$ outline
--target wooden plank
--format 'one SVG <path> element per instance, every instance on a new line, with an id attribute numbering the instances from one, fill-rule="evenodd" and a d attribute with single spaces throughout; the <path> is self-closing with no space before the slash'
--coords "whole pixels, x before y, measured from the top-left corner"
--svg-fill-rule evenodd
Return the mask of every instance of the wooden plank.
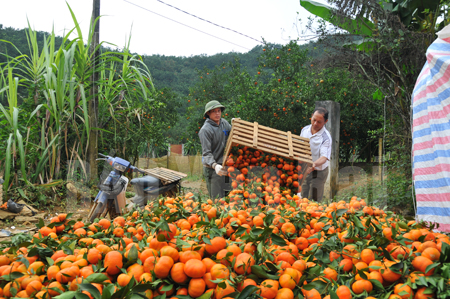
<path id="1" fill-rule="evenodd" d="M 177 181 L 188 176 L 185 174 L 181 173 L 164 168 L 156 168 L 152 169 L 144 170 L 148 175 L 155 177 L 159 179 L 160 179 L 163 184 L 164 185 Z"/>
<path id="2" fill-rule="evenodd" d="M 168 179 L 170 179 L 169 175 L 168 177 L 166 173 L 161 171 L 162 170 L 156 169 L 149 172 L 152 173 L 157 176 L 161 178 L 163 178 L 167 180 Z"/>
<path id="3" fill-rule="evenodd" d="M 259 136 L 259 140 L 260 142 L 264 142 L 277 147 L 281 147 L 286 149 L 287 150 L 288 150 L 288 146 L 279 141 L 281 140 L 270 137 L 264 136 Z M 299 152 L 301 152 L 308 155 L 311 155 L 311 151 L 310 151 L 309 147 L 303 147 L 299 148 L 294 146 L 294 148 L 293 149 Z M 236 134 L 234 134 L 233 138 L 238 137 L 246 137 L 250 138 L 250 136 L 251 136 L 249 132 L 244 132 L 240 131 Z"/>
<path id="4" fill-rule="evenodd" d="M 286 145 L 279 142 L 266 142 L 265 138 L 260 138 L 259 141 L 258 146 L 264 146 L 264 148 L 270 148 L 273 150 L 278 151 L 278 154 L 280 154 L 286 157 L 290 156 L 289 155 L 289 150 Z M 304 152 L 306 151 L 298 152 L 295 148 L 292 154 L 302 157 L 306 159 L 310 159 L 311 155 L 309 150 L 309 152 Z M 235 135 L 234 137 L 233 135 L 233 142 L 236 143 L 241 143 L 248 140 L 247 138 L 240 136 Z M 252 147 L 252 145 L 249 146 Z"/>
<path id="5" fill-rule="evenodd" d="M 293 151 L 292 140 L 291 131 L 288 131 L 288 141 L 289 153 L 289 157 L 293 158 L 291 157 L 293 157 Z"/>
<path id="6" fill-rule="evenodd" d="M 309 149 L 309 139 L 307 138 L 300 137 L 297 135 L 293 135 L 295 136 L 292 136 L 293 145 L 296 146 L 303 147 L 301 148 Z M 285 137 L 287 138 L 287 134 L 276 134 L 272 132 L 266 131 L 264 131 L 263 126 L 260 126 L 259 131 L 259 135 L 264 137 L 269 138 L 269 136 L 276 138 L 276 139 L 271 138 L 277 141 L 281 140 L 279 139 Z M 235 133 L 235 134 L 239 132 L 240 133 L 248 133 L 249 129 L 244 126 L 238 124 L 236 125 L 237 129 Z"/>
<path id="7" fill-rule="evenodd" d="M 258 123 L 256 122 L 254 122 L 253 127 L 253 148 L 257 149 L 258 133 Z"/>
<path id="8" fill-rule="evenodd" d="M 259 142 L 258 145 L 259 149 L 263 151 L 268 151 L 270 149 L 273 154 L 281 155 L 285 157 L 289 157 L 289 152 L 286 148 L 282 148 L 273 146 Z M 301 158 L 305 161 L 307 161 L 312 164 L 312 160 L 310 156 L 309 155 L 305 155 L 294 151 L 293 153 L 293 157 L 291 158 L 295 159 L 300 160 L 299 158 Z M 251 147 L 252 147 L 252 143 L 248 142 L 249 141 L 245 139 L 236 136 L 232 138 L 236 141 L 236 143 L 242 144 L 247 143 L 244 145 Z"/>
<path id="9" fill-rule="evenodd" d="M 180 177 L 179 176 L 172 173 L 166 170 L 160 169 L 158 173 L 159 173 L 163 176 L 167 178 L 171 178 L 175 179 Z"/>
<path id="10" fill-rule="evenodd" d="M 286 132 L 275 129 L 269 127 L 263 126 L 260 125 L 259 130 L 263 131 L 264 130 L 268 132 L 269 132 L 281 135 L 287 136 Z M 234 121 L 237 123 L 232 126 L 239 124 L 250 126 L 252 125 L 252 123 L 239 119 Z M 309 139 L 304 137 L 296 136 L 297 139 L 304 141 L 309 143 Z"/>
<path id="11" fill-rule="evenodd" d="M 249 122 L 238 119 L 234 119 L 232 123 L 232 129 L 225 148 L 225 159 L 223 164 L 225 165 L 226 159 L 229 155 L 232 147 L 236 144 L 249 147 L 280 156 L 293 159 L 307 165 L 312 165 L 311 151 L 309 141 L 309 139 L 292 134 L 292 132 L 286 132 L 260 125 L 256 122 Z"/>
<path id="12" fill-rule="evenodd" d="M 287 135 L 285 136 L 264 132 L 260 129 L 259 130 L 259 134 L 258 138 L 262 138 L 263 137 L 267 139 L 269 139 L 275 142 L 279 143 L 280 141 L 283 142 L 283 140 L 287 141 Z M 291 135 L 294 148 L 300 148 L 308 151 L 310 150 L 309 143 L 310 142 L 300 141 L 296 140 L 296 136 Z M 234 135 L 243 134 L 247 135 L 251 134 L 249 130 L 245 129 L 241 126 L 239 129 L 235 131 Z"/>
<path id="13" fill-rule="evenodd" d="M 178 176 L 185 178 L 183 177 L 187 177 L 187 174 L 176 171 L 174 170 L 168 169 L 166 170 L 177 175 L 180 175 Z"/>
<path id="14" fill-rule="evenodd" d="M 229 155 L 231 149 L 232 143 L 232 138 L 231 138 L 233 135 L 235 130 L 234 125 L 233 125 L 229 136 L 227 142 L 225 149 L 223 164 L 221 165 L 226 166 L 226 161 Z M 233 124 L 235 120 L 231 122 Z"/>
<path id="15" fill-rule="evenodd" d="M 166 168 L 159 167 L 151 169 L 146 169 L 145 171 L 153 173 L 158 174 L 167 178 L 175 178 L 180 179 L 188 176 L 187 175 L 187 174 L 168 169 Z"/>
<path id="16" fill-rule="evenodd" d="M 309 158 L 302 157 L 294 155 L 294 157 L 293 159 L 307 163 L 312 165 L 313 161 Z M 280 155 L 283 156 L 278 151 L 268 148 L 260 146 L 260 150 L 265 151 L 263 152 L 271 153 L 276 155 Z M 242 145 L 252 147 L 252 143 L 251 143 L 246 140 L 239 141 L 239 144 Z M 287 157 L 287 155 L 284 156 Z"/>

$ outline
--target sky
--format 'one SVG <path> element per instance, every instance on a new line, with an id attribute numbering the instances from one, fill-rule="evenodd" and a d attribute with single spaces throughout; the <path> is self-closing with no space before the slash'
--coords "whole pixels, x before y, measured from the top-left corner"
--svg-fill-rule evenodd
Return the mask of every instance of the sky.
<path id="1" fill-rule="evenodd" d="M 286 44 L 291 39 L 296 39 L 304 30 L 304 26 L 310 14 L 300 6 L 299 0 L 230 0 L 224 1 L 204 0 L 101 0 L 100 40 L 111 43 L 110 48 L 123 48 L 131 34 L 130 51 L 143 55 L 156 54 L 170 56 L 213 55 L 219 53 L 238 52 L 245 53 L 258 44 L 263 38 L 270 43 Z M 34 30 L 50 32 L 54 28 L 55 34 L 61 36 L 75 26 L 67 4 L 71 7 L 82 29 L 84 40 L 87 37 L 92 11 L 92 0 L 20 0 L 8 1 L 4 0 L 0 12 L 0 24 L 18 29 L 27 28 L 27 19 Z M 224 29 L 184 13 L 165 4 L 168 4 L 208 21 L 244 34 L 251 38 Z"/>

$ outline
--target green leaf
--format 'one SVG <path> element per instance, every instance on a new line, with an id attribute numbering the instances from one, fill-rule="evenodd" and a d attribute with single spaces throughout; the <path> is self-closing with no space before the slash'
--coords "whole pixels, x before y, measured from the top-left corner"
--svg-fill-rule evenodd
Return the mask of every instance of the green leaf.
<path id="1" fill-rule="evenodd" d="M 13 281 L 24 276 L 24 274 L 20 272 L 12 272 L 12 273 L 5 275 L 1 276 L 1 279 L 7 281 Z"/>
<path id="2" fill-rule="evenodd" d="M 274 244 L 280 246 L 285 246 L 287 245 L 284 239 L 277 235 L 273 233 L 272 232 L 270 239 L 271 237 L 271 239 L 273 243 Z"/>
<path id="3" fill-rule="evenodd" d="M 315 280 L 303 286 L 303 289 L 308 290 L 308 291 L 314 289 L 315 289 L 321 293 L 322 293 L 325 288 L 326 288 L 327 284 L 326 282 L 319 280 Z"/>
<path id="4" fill-rule="evenodd" d="M 238 299 L 243 299 L 247 298 L 252 294 L 256 292 L 256 291 L 260 289 L 256 286 L 252 285 L 247 285 L 242 291 L 237 298 Z"/>
<path id="5" fill-rule="evenodd" d="M 75 297 L 76 292 L 74 291 L 68 291 L 70 292 L 65 292 L 60 295 L 59 295 L 55 297 L 52 298 L 59 299 L 71 299 Z"/>
<path id="6" fill-rule="evenodd" d="M 253 265 L 252 267 L 251 265 L 251 272 L 260 278 L 269 279 L 278 279 L 279 277 L 280 276 L 272 275 L 270 274 L 265 271 L 261 266 L 257 265 Z"/>
<path id="7" fill-rule="evenodd" d="M 24 191 L 20 188 L 19 188 L 17 189 L 19 193 L 22 197 L 27 199 L 28 200 L 30 199 L 25 195 Z"/>
<path id="8" fill-rule="evenodd" d="M 79 289 L 82 290 L 89 292 L 95 299 L 100 299 L 101 297 L 99 290 L 96 287 L 89 283 L 83 283 L 78 285 Z"/>
<path id="9" fill-rule="evenodd" d="M 434 263 L 432 264 L 427 266 L 425 270 L 425 273 L 427 273 L 431 270 L 437 267 L 438 266 L 440 266 L 440 263 Z"/>
<path id="10" fill-rule="evenodd" d="M 94 273 L 90 275 L 82 282 L 91 283 L 100 283 L 104 281 L 109 279 L 105 274 L 99 273 Z"/>
<path id="11" fill-rule="evenodd" d="M 151 289 L 153 288 L 152 284 L 139 284 L 134 287 L 133 287 L 132 291 L 137 293 L 141 293 L 147 291 L 145 290 Z"/>
<path id="12" fill-rule="evenodd" d="M 109 284 L 105 286 L 102 293 L 102 298 L 100 299 L 109 299 L 111 298 L 113 293 L 114 293 L 115 287 L 115 285 L 113 284 Z"/>
<path id="13" fill-rule="evenodd" d="M 377 280 L 375 279 L 369 279 L 369 280 L 375 287 L 380 289 L 384 289 L 383 285 Z"/>
<path id="14" fill-rule="evenodd" d="M 267 262 L 265 263 L 267 267 L 268 267 L 271 272 L 275 272 L 275 273 L 279 271 L 280 270 L 274 263 L 270 262 Z"/>
<path id="15" fill-rule="evenodd" d="M 205 244 L 211 245 L 210 239 L 208 237 L 204 236 L 203 237 L 202 239 Z"/>
<path id="16" fill-rule="evenodd" d="M 4 176 L 3 190 L 6 192 L 7 191 L 9 187 L 9 183 L 11 172 L 10 173 L 11 163 L 11 158 L 12 154 L 11 149 L 13 141 L 12 136 L 13 138 L 13 134 L 10 134 L 7 142 L 6 155 L 5 165 Z"/>
<path id="17" fill-rule="evenodd" d="M 338 209 L 336 212 L 336 216 L 339 217 L 340 217 L 345 214 L 348 210 L 346 209 Z"/>
<path id="18" fill-rule="evenodd" d="M 138 251 L 136 247 L 136 246 L 133 245 L 130 249 L 128 255 L 128 262 L 131 263 L 135 263 L 137 261 L 138 257 Z"/>
<path id="19" fill-rule="evenodd" d="M 162 287 L 162 291 L 169 291 L 173 289 L 173 285 L 171 284 L 167 285 L 165 285 Z"/>
<path id="20" fill-rule="evenodd" d="M 377 89 L 373 94 L 373 99 L 375 100 L 379 100 L 379 101 L 383 100 L 384 96 L 382 92 L 381 93 L 380 89 Z"/>
<path id="21" fill-rule="evenodd" d="M 214 292 L 207 292 L 209 293 L 205 293 L 199 297 L 196 298 L 198 299 L 210 299 L 212 297 L 213 293 Z"/>
<path id="22" fill-rule="evenodd" d="M 300 5 L 311 13 L 336 26 L 347 31 L 352 34 L 359 34 L 369 36 L 373 36 L 373 31 L 376 27 L 371 21 L 366 18 L 359 16 L 355 19 L 339 20 L 337 17 L 333 16 L 333 11 L 332 7 L 310 0 L 300 0 Z"/>
<path id="23" fill-rule="evenodd" d="M 17 142 L 19 150 L 20 156 L 20 168 L 21 166 L 22 177 L 25 183 L 28 184 L 28 181 L 26 177 L 26 170 L 25 155 L 25 151 L 24 149 L 22 136 L 18 130 L 16 132 Z"/>
<path id="24" fill-rule="evenodd" d="M 382 248 L 383 253 L 385 258 L 389 260 L 390 261 L 395 261 L 388 251 L 384 248 Z"/>
<path id="25" fill-rule="evenodd" d="M 75 293 L 75 298 L 78 299 L 88 299 L 91 298 L 87 295 L 83 293 Z"/>

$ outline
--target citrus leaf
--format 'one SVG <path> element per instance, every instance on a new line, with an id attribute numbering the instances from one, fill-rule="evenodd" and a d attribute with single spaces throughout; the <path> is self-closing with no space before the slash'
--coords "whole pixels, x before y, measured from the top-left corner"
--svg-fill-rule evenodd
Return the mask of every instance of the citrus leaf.
<path id="1" fill-rule="evenodd" d="M 369 279 L 369 280 L 375 287 L 380 289 L 384 289 L 383 285 L 377 280 L 375 279 Z"/>
<path id="2" fill-rule="evenodd" d="M 198 299 L 210 299 L 213 293 L 214 292 L 209 292 L 205 293 L 199 297 L 196 298 Z"/>
<path id="3" fill-rule="evenodd" d="M 68 291 L 70 292 L 65 292 L 60 295 L 59 295 L 55 297 L 52 298 L 59 299 L 71 299 L 75 297 L 76 292 L 72 291 Z"/>
<path id="4" fill-rule="evenodd" d="M 79 289 L 82 290 L 89 292 L 95 299 L 100 299 L 101 297 L 99 290 L 94 286 L 91 284 L 87 283 L 83 283 L 78 285 Z"/>
<path id="5" fill-rule="evenodd" d="M 314 289 L 315 289 L 321 293 L 322 293 L 325 288 L 327 285 L 328 284 L 324 282 L 319 280 L 315 280 L 303 286 L 303 289 L 308 290 L 308 291 Z"/>
<path id="6" fill-rule="evenodd" d="M 244 289 L 239 295 L 237 298 L 238 299 L 243 299 L 247 298 L 252 294 L 259 289 L 257 286 L 251 285 L 249 285 L 244 288 Z"/>
<path id="7" fill-rule="evenodd" d="M 133 287 L 132 291 L 137 293 L 141 293 L 146 291 L 147 290 L 152 288 L 153 286 L 150 284 L 139 284 L 134 287 Z"/>
<path id="8" fill-rule="evenodd" d="M 105 274 L 99 273 L 94 273 L 90 275 L 84 280 L 84 282 L 89 283 L 100 283 L 104 281 L 109 279 Z"/>
<path id="9" fill-rule="evenodd" d="M 439 263 L 434 263 L 432 264 L 427 266 L 425 270 L 425 273 L 427 273 L 431 270 L 435 268 L 441 264 Z"/>
<path id="10" fill-rule="evenodd" d="M 285 246 L 287 245 L 284 239 L 277 235 L 273 233 L 271 235 L 271 239 L 273 243 L 273 244 L 281 246 Z"/>
<path id="11" fill-rule="evenodd" d="M 91 298 L 87 295 L 83 293 L 75 293 L 75 298 L 78 299 L 88 299 Z"/>
<path id="12" fill-rule="evenodd" d="M 13 281 L 24 276 L 24 274 L 20 272 L 12 272 L 12 273 L 5 275 L 1 276 L 1 279 L 7 281 Z"/>

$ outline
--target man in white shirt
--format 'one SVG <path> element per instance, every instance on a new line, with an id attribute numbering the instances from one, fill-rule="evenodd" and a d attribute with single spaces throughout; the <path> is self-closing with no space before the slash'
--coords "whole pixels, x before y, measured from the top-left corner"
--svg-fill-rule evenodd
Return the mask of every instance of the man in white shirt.
<path id="1" fill-rule="evenodd" d="M 328 120 L 328 111 L 324 108 L 320 107 L 315 109 L 311 118 L 311 124 L 303 128 L 300 135 L 302 137 L 309 138 L 313 164 L 307 171 L 307 176 L 303 181 L 301 193 L 303 198 L 313 199 L 318 202 L 322 200 L 324 189 L 324 185 L 328 176 L 329 168 L 329 162 L 331 154 L 331 136 L 325 126 Z"/>

